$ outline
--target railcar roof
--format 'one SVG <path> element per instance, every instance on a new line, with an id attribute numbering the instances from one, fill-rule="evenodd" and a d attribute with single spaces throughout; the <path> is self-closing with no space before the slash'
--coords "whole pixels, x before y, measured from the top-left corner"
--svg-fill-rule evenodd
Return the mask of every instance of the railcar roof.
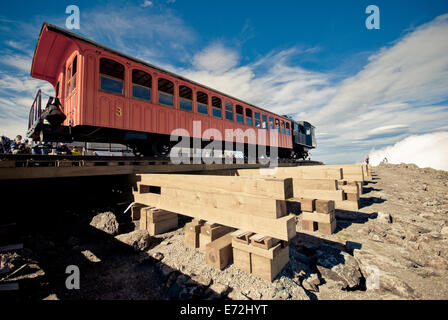
<path id="1" fill-rule="evenodd" d="M 154 65 L 142 60 L 123 53 L 108 47 L 95 42 L 89 39 L 74 33 L 66 30 L 55 25 L 44 22 L 41 33 L 45 27 L 49 30 L 63 35 L 72 38 L 83 41 L 92 45 L 96 47 L 130 60 L 144 65 L 185 81 L 195 85 L 199 86 L 227 97 L 263 111 L 274 114 L 281 118 L 285 120 L 294 121 L 294 120 L 277 114 L 271 111 L 267 110 L 246 102 L 242 100 L 209 87 L 186 78 L 182 76 L 166 70 L 160 67 Z"/>

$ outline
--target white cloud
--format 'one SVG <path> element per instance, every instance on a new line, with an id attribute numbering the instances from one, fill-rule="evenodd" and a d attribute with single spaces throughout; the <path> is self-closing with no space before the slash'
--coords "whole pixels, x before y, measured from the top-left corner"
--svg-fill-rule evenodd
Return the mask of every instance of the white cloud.
<path id="1" fill-rule="evenodd" d="M 237 53 L 233 50 L 224 47 L 222 44 L 217 43 L 207 47 L 202 51 L 197 54 L 193 57 L 193 64 L 195 68 L 208 72 L 216 73 L 220 74 L 229 70 L 230 69 L 235 67 L 238 63 L 239 58 Z"/>
<path id="2" fill-rule="evenodd" d="M 391 146 L 378 150 L 372 150 L 369 155 L 370 163 L 373 165 L 377 165 L 385 158 L 387 158 L 388 162 L 396 164 L 403 163 L 411 164 L 412 163 L 422 168 L 427 167 L 448 171 L 448 132 L 436 132 L 431 134 L 419 135 L 413 135 L 402 140 Z"/>
<path id="3" fill-rule="evenodd" d="M 18 54 L 13 54 L 11 55 L 3 55 L 2 60 L 1 58 L 0 62 L 5 65 L 14 67 L 20 70 L 21 71 L 28 73 L 31 71 L 31 67 L 32 59 L 31 57 Z"/>
<path id="4" fill-rule="evenodd" d="M 407 125 L 397 124 L 399 125 L 391 125 L 375 128 L 369 131 L 368 134 L 369 134 L 388 133 L 396 131 L 398 129 L 407 128 Z"/>
<path id="5" fill-rule="evenodd" d="M 145 0 L 141 6 L 144 7 L 153 6 L 153 2 L 148 0 Z"/>

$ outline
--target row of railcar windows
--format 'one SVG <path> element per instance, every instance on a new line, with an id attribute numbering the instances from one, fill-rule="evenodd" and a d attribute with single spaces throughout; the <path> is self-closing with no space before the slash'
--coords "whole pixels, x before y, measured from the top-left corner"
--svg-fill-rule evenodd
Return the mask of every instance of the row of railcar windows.
<path id="1" fill-rule="evenodd" d="M 125 70 L 123 65 L 113 60 L 105 58 L 100 58 L 100 89 L 107 92 L 124 95 L 124 78 Z M 224 119 L 237 122 L 244 125 L 244 117 L 247 125 L 267 129 L 268 127 L 268 117 L 252 110 L 248 108 L 245 109 L 245 115 L 243 106 L 239 105 L 235 106 L 236 117 L 234 119 L 234 113 L 233 104 L 226 101 L 224 105 Z M 150 102 L 152 99 L 152 80 L 151 75 L 143 71 L 135 69 L 132 72 L 132 97 Z M 158 87 L 158 103 L 162 105 L 174 107 L 174 84 L 170 81 L 163 78 L 159 78 L 157 83 Z M 179 85 L 179 109 L 187 111 L 193 112 L 193 90 L 185 85 Z M 208 115 L 209 111 L 208 95 L 203 92 L 199 91 L 196 93 L 197 109 L 197 113 Z M 269 129 L 274 129 L 283 134 L 290 135 L 290 127 L 289 123 L 275 119 L 275 128 L 274 126 L 274 117 L 269 117 Z M 222 109 L 222 100 L 218 97 L 212 96 L 212 116 L 218 118 L 223 118 Z"/>

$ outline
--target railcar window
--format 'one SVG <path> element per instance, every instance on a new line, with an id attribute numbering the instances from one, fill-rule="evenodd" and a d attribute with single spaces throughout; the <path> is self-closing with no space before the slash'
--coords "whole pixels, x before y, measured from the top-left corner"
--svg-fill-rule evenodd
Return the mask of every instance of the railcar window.
<path id="1" fill-rule="evenodd" d="M 233 112 L 233 104 L 229 102 L 225 102 L 225 116 L 226 120 L 233 121 L 234 121 Z"/>
<path id="2" fill-rule="evenodd" d="M 71 90 L 71 85 L 70 87 L 71 79 L 71 66 L 69 66 L 66 75 L 66 97 L 69 97 Z"/>
<path id="3" fill-rule="evenodd" d="M 159 104 L 169 106 L 171 107 L 174 106 L 174 84 L 170 81 L 166 79 L 162 78 L 161 77 L 158 81 L 158 88 Z"/>
<path id="4" fill-rule="evenodd" d="M 263 129 L 267 129 L 267 115 L 262 115 L 262 127 Z"/>
<path id="5" fill-rule="evenodd" d="M 281 133 L 284 134 L 285 134 L 285 123 L 282 119 L 281 124 Z"/>
<path id="6" fill-rule="evenodd" d="M 240 105 L 236 105 L 236 119 L 237 123 L 245 124 L 244 123 L 244 118 L 243 107 Z"/>
<path id="7" fill-rule="evenodd" d="M 254 112 L 255 124 L 256 127 L 261 127 L 260 113 L 258 112 Z"/>
<path id="8" fill-rule="evenodd" d="M 218 118 L 222 118 L 222 103 L 220 98 L 212 96 L 212 108 L 213 108 L 212 112 L 213 116 Z"/>
<path id="9" fill-rule="evenodd" d="M 275 128 L 277 132 L 280 132 L 280 123 L 278 119 L 275 119 Z"/>
<path id="10" fill-rule="evenodd" d="M 270 130 L 273 130 L 274 128 L 274 121 L 273 117 L 269 117 L 269 126 Z"/>
<path id="11" fill-rule="evenodd" d="M 192 89 L 188 87 L 182 85 L 180 86 L 179 87 L 180 107 L 180 109 L 188 111 L 192 111 L 192 107 L 193 93 Z"/>
<path id="12" fill-rule="evenodd" d="M 132 93 L 134 98 L 143 99 L 141 100 L 151 101 L 151 96 L 152 80 L 151 75 L 145 72 L 140 70 L 134 69 L 132 72 Z"/>
<path id="13" fill-rule="evenodd" d="M 73 61 L 72 68 L 72 73 L 71 75 L 72 79 L 71 84 L 72 88 L 71 91 L 73 92 L 76 88 L 77 82 L 76 82 L 77 64 L 77 57 L 76 55 Z"/>
<path id="14" fill-rule="evenodd" d="M 289 135 L 290 135 L 290 125 L 287 121 L 286 126 L 286 134 Z"/>
<path id="15" fill-rule="evenodd" d="M 250 126 L 254 125 L 253 124 L 252 117 L 252 110 L 248 108 L 246 108 L 246 124 Z"/>
<path id="16" fill-rule="evenodd" d="M 204 114 L 208 115 L 208 95 L 204 93 L 199 91 L 198 93 L 197 91 L 197 108 L 198 113 Z"/>
<path id="17" fill-rule="evenodd" d="M 199 91 L 198 92 L 196 95 L 196 97 L 198 104 L 198 113 L 207 114 L 208 114 L 208 96 L 206 93 Z"/>
<path id="18" fill-rule="evenodd" d="M 124 94 L 124 66 L 118 62 L 105 58 L 100 58 L 100 88 L 105 91 L 122 95 Z"/>

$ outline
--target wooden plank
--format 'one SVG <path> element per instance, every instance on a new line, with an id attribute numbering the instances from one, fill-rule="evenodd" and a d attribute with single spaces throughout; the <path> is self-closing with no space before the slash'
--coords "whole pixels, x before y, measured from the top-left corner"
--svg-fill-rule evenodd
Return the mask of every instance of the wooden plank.
<path id="1" fill-rule="evenodd" d="M 302 220 L 312 221 L 317 222 L 330 223 L 333 219 L 334 221 L 335 216 L 334 212 L 329 214 L 324 213 L 312 212 L 314 213 L 307 212 L 303 212 L 301 215 Z"/>
<path id="2" fill-rule="evenodd" d="M 149 222 L 147 226 L 147 229 L 150 235 L 154 236 L 160 234 L 165 233 L 178 227 L 178 217 L 176 214 L 173 218 L 166 220 L 155 222 Z"/>
<path id="3" fill-rule="evenodd" d="M 287 213 L 285 200 L 278 200 L 266 198 L 259 198 L 252 196 L 233 194 L 225 194 L 199 191 L 185 190 L 165 187 L 161 187 L 160 192 L 161 196 L 193 205 L 198 205 L 207 208 L 217 208 L 225 210 L 231 210 L 235 212 L 243 212 L 247 214 L 268 218 L 276 219 L 285 216 Z M 138 183 L 138 188 L 140 192 L 148 187 L 142 184 Z M 151 193 L 137 193 L 140 195 L 146 195 Z"/>
<path id="4" fill-rule="evenodd" d="M 280 178 L 288 178 L 311 179 L 331 179 L 338 180 L 342 179 L 342 168 L 326 168 L 323 166 L 297 166 L 295 167 L 280 167 L 264 172 L 269 176 Z M 241 169 L 236 171 L 239 176 L 260 176 L 260 170 L 245 169 Z"/>
<path id="5" fill-rule="evenodd" d="M 265 249 L 269 249 L 273 247 L 279 243 L 281 241 L 280 240 L 262 235 L 258 234 L 256 234 L 251 237 L 250 236 L 251 245 L 259 247 Z"/>
<path id="6" fill-rule="evenodd" d="M 232 229 L 226 226 L 219 225 L 215 224 L 205 224 L 205 225 L 201 227 L 201 231 L 199 235 L 199 241 L 200 247 L 199 245 L 200 250 L 205 252 L 207 244 L 208 244 L 228 233 L 231 232 Z"/>
<path id="7" fill-rule="evenodd" d="M 294 198 L 304 198 L 313 199 L 332 200 L 336 201 L 338 200 L 342 201 L 344 199 L 343 196 L 343 191 L 341 190 L 302 190 L 298 189 L 298 190 L 294 189 Z"/>
<path id="8" fill-rule="evenodd" d="M 197 191 L 202 191 L 227 194 L 232 193 L 282 200 L 292 197 L 292 179 L 278 179 L 258 177 L 260 178 L 229 176 L 205 175 L 173 174 L 143 174 L 137 176 L 137 179 L 141 179 L 139 183 L 155 186 Z"/>
<path id="9" fill-rule="evenodd" d="M 234 265 L 241 270 L 242 270 L 248 273 L 251 273 L 252 269 L 251 268 L 251 253 L 234 247 L 232 247 Z"/>
<path id="10" fill-rule="evenodd" d="M 335 208 L 337 209 L 344 210 L 357 211 L 359 208 L 359 202 L 357 201 L 349 201 L 346 200 L 342 201 L 335 201 Z"/>
<path id="11" fill-rule="evenodd" d="M 337 180 L 315 179 L 302 179 L 294 178 L 292 179 L 293 183 L 293 189 L 296 190 L 338 190 Z"/>
<path id="12" fill-rule="evenodd" d="M 206 263 L 211 266 L 221 270 L 233 262 L 232 237 L 230 233 L 229 233 L 211 242 L 206 245 Z"/>
<path id="13" fill-rule="evenodd" d="M 261 256 L 265 257 L 269 259 L 273 259 L 278 253 L 282 247 L 282 244 L 280 243 L 269 249 L 265 249 L 249 244 L 245 244 L 241 242 L 237 241 L 236 242 L 234 238 L 232 238 L 232 247 L 235 248 Z"/>
<path id="14" fill-rule="evenodd" d="M 278 274 L 286 265 L 289 261 L 289 248 L 287 245 L 285 248 L 281 248 L 276 256 L 272 259 L 267 258 L 256 254 L 251 254 L 251 264 L 252 274 L 263 279 L 267 281 L 273 281 Z"/>
<path id="15" fill-rule="evenodd" d="M 211 205 L 207 202 L 203 203 L 200 201 L 193 201 L 189 198 L 180 199 L 175 196 L 167 196 L 149 193 L 141 194 L 134 192 L 135 202 L 149 205 L 150 204 L 163 209 L 195 218 L 214 222 L 239 229 L 250 230 L 254 232 L 264 234 L 276 238 L 287 241 L 295 236 L 295 215 L 288 215 L 277 219 L 269 218 L 257 215 L 252 212 L 243 210 L 238 210 L 230 208 L 220 208 L 216 203 Z"/>
<path id="16" fill-rule="evenodd" d="M 250 237 L 255 234 L 254 233 L 249 231 L 241 230 L 237 230 L 231 234 L 233 238 L 237 241 L 247 244 L 251 243 L 250 242 Z"/>

